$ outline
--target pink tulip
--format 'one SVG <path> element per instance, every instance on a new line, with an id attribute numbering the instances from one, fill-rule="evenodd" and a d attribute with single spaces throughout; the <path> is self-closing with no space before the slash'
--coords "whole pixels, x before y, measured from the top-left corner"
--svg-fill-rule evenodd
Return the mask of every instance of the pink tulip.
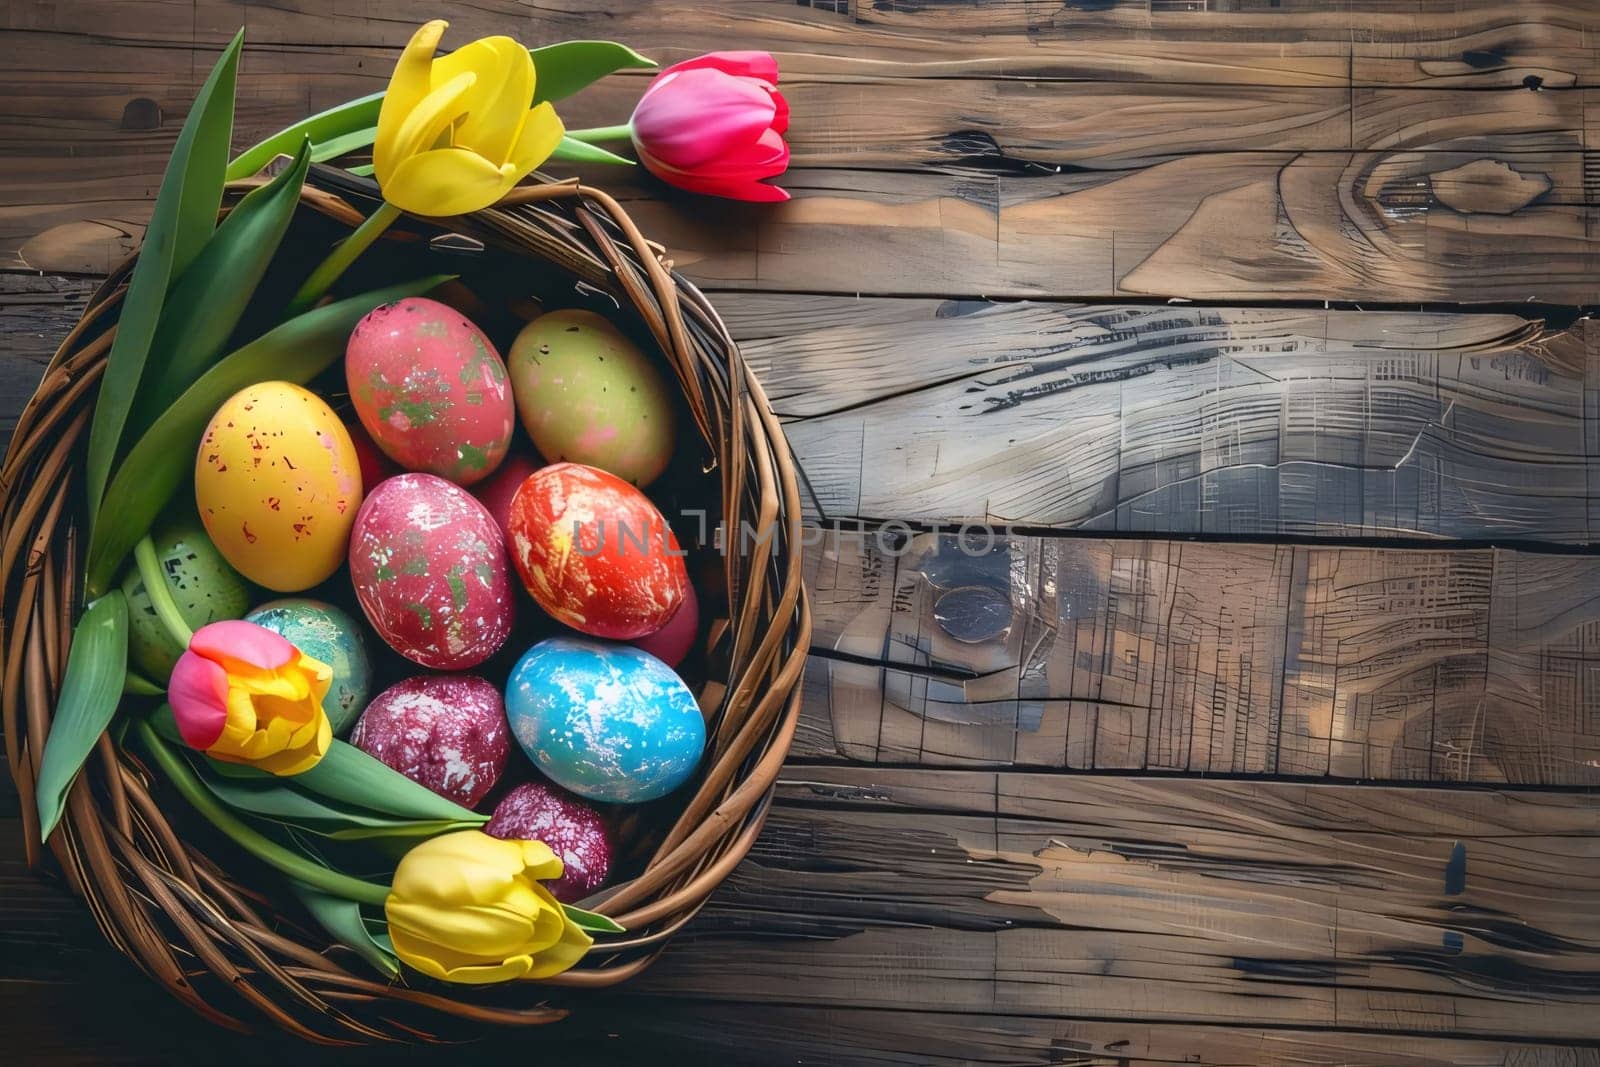
<path id="1" fill-rule="evenodd" d="M 295 775 L 318 763 L 331 744 L 331 729 L 322 704 L 332 681 L 332 668 L 306 655 L 281 636 L 249 621 L 234 620 L 212 623 L 196 631 L 173 670 L 166 695 L 184 743 L 223 761 L 249 764 L 278 775 Z"/>
<path id="2" fill-rule="evenodd" d="M 777 89 L 778 70 L 775 58 L 764 52 L 718 52 L 681 62 L 662 71 L 648 86 L 632 117 L 632 138 L 641 163 L 665 182 L 690 191 L 746 201 L 783 201 L 790 197 L 783 189 L 760 182 L 785 172 L 791 152 L 781 136 L 788 126 L 788 105 Z"/>

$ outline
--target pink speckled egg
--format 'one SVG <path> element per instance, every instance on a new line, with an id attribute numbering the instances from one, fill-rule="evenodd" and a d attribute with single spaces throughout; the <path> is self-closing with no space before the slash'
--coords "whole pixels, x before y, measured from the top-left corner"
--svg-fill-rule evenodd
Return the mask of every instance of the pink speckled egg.
<path id="1" fill-rule="evenodd" d="M 485 506 L 502 530 L 506 529 L 512 499 L 524 480 L 541 466 L 536 460 L 520 454 L 511 454 L 490 477 L 472 488 L 472 493 Z"/>
<path id="2" fill-rule="evenodd" d="M 564 861 L 562 878 L 546 884 L 556 898 L 565 903 L 576 903 L 604 886 L 611 867 L 613 849 L 610 831 L 601 815 L 584 800 L 545 782 L 526 782 L 513 787 L 500 801 L 483 832 L 501 839 L 543 841 Z"/>
<path id="3" fill-rule="evenodd" d="M 462 485 L 470 485 L 491 474 L 507 453 L 514 424 L 513 400 L 504 364 L 485 334 L 456 310 L 427 298 L 409 298 L 375 309 L 361 320 L 349 337 L 344 371 L 358 418 L 381 450 L 405 469 L 436 474 Z"/>
<path id="4" fill-rule="evenodd" d="M 634 639 L 630 643 L 675 668 L 682 662 L 692 648 L 698 632 L 699 622 L 698 602 L 692 583 L 686 587 L 686 594 L 684 602 L 667 623 L 653 633 Z"/>
<path id="5" fill-rule="evenodd" d="M 350 542 L 350 575 L 361 607 L 379 636 L 403 656 L 428 668 L 459 671 L 479 664 L 499 649 L 512 629 L 513 607 L 501 531 L 484 507 L 465 490 L 441 478 L 425 474 L 403 474 L 382 482 L 370 493 L 357 516 Z"/>
<path id="6" fill-rule="evenodd" d="M 351 733 L 350 743 L 412 780 L 465 807 L 473 807 L 487 795 L 504 771 L 510 750 L 508 725 L 499 689 L 482 678 L 465 674 L 413 677 L 390 687 L 370 702 Z"/>
<path id="7" fill-rule="evenodd" d="M 660 629 L 686 601 L 689 584 L 682 552 L 663 515 L 641 491 L 615 475 L 584 465 L 563 463 L 540 469 L 526 479 L 512 501 L 507 533 L 513 560 L 528 592 L 554 619 L 589 635 L 619 640 L 633 639 Z"/>

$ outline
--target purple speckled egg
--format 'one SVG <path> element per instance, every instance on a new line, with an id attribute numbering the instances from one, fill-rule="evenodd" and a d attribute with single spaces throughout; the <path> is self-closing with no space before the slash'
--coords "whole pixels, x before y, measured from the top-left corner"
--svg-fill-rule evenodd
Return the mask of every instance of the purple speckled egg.
<path id="1" fill-rule="evenodd" d="M 494 837 L 511 840 L 532 840 L 544 842 L 563 860 L 564 870 L 561 879 L 546 884 L 556 898 L 565 903 L 575 903 L 595 892 L 605 884 L 611 865 L 613 850 L 610 832 L 602 816 L 589 804 L 557 787 L 543 782 L 526 782 L 513 787 L 499 803 L 484 831 Z"/>
<path id="2" fill-rule="evenodd" d="M 514 610 L 501 530 L 485 508 L 465 490 L 441 478 L 424 474 L 403 474 L 382 482 L 373 490 L 357 514 L 349 548 L 350 575 L 362 609 L 378 634 L 401 655 L 428 668 L 461 671 L 477 665 L 496 653 L 510 633 Z"/>
<path id="3" fill-rule="evenodd" d="M 466 486 L 478 482 L 492 472 L 506 455 L 514 425 L 513 401 L 504 363 L 488 338 L 457 310 L 431 299 L 412 297 L 377 308 L 360 321 L 348 340 L 345 363 L 347 385 L 358 417 L 379 448 L 403 468 L 432 473 Z"/>
<path id="4" fill-rule="evenodd" d="M 467 675 L 418 676 L 395 684 L 371 701 L 359 719 L 350 738 L 353 745 L 416 782 L 465 807 L 473 807 L 488 794 L 505 768 L 509 752 L 509 731 L 501 695 L 495 686 L 479 677 Z"/>

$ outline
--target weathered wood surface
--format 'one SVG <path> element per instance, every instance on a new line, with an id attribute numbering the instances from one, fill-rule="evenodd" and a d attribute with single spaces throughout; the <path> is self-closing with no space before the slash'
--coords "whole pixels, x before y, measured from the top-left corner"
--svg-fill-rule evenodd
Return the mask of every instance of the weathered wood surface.
<path id="1" fill-rule="evenodd" d="M 1600 558 L 1484 549 L 1447 551 L 1013 536 L 989 543 L 975 533 L 902 535 L 886 530 L 827 532 L 815 537 L 807 559 L 816 626 L 798 754 L 885 763 L 1013 765 L 1081 769 L 1567 785 L 1600 784 Z"/>
<path id="2" fill-rule="evenodd" d="M 803 469 L 811 512 L 825 519 L 976 521 L 1108 531 L 1253 536 L 1312 535 L 1594 541 L 1600 534 L 1600 333 L 1588 319 L 1563 327 L 1515 316 L 865 299 L 729 293 L 719 303 L 768 390 Z"/>
<path id="3" fill-rule="evenodd" d="M 1594 182 L 1584 174 L 1597 61 L 1593 9 L 1579 0 L 1515 5 L 1418 0 L 1397 4 L 1299 2 L 1221 12 L 1191 1 L 1082 4 L 1047 10 L 1029 2 L 968 5 L 753 0 L 713 6 L 619 0 L 582 14 L 499 0 L 454 13 L 461 36 L 513 27 L 533 41 L 597 32 L 645 42 L 667 59 L 716 45 L 778 50 L 795 105 L 793 203 L 772 211 L 733 211 L 671 196 L 640 176 L 605 175 L 699 280 L 723 287 L 952 295 L 1284 299 L 1600 302 Z M 241 23 L 262 43 L 246 56 L 239 129 L 241 139 L 380 84 L 410 25 L 437 12 L 419 0 L 386 4 L 383 18 L 329 19 L 324 11 L 221 0 L 105 0 L 69 5 L 14 3 L 0 17 L 0 87 L 12 105 L 0 125 L 8 169 L 0 189 L 0 257 L 47 270 L 102 270 L 138 233 L 170 142 L 208 55 Z M 614 122 L 641 84 L 633 77 L 569 106 L 572 122 Z"/>
<path id="4" fill-rule="evenodd" d="M 679 951 L 642 979 L 638 990 L 678 997 L 984 1013 L 1169 1021 L 1266 1021 L 1281 1025 L 1550 1038 L 1592 1038 L 1600 987 L 1599 811 L 1583 796 L 948 772 L 870 768 L 793 768 L 779 788 L 785 800 L 752 853 Z"/>

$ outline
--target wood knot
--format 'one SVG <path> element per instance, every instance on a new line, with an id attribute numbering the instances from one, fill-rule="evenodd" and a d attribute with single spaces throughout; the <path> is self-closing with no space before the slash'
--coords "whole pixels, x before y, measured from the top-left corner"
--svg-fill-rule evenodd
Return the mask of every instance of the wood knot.
<path id="1" fill-rule="evenodd" d="M 1480 159 L 1462 166 L 1430 175 L 1431 190 L 1438 201 L 1459 212 L 1502 215 L 1509 215 L 1526 206 L 1547 192 L 1552 186 L 1551 179 L 1543 173 L 1524 174 L 1503 161 Z"/>
<path id="2" fill-rule="evenodd" d="M 129 101 L 125 106 L 120 122 L 120 128 L 124 130 L 154 130 L 160 128 L 162 121 L 162 109 L 156 101 L 148 97 L 138 97 Z"/>

